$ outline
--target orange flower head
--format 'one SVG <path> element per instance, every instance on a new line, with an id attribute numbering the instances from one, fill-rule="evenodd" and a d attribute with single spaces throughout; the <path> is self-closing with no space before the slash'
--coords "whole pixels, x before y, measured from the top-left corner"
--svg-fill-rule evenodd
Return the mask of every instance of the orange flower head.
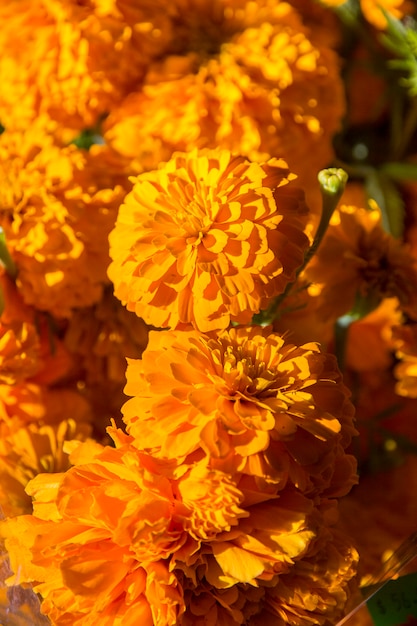
<path id="1" fill-rule="evenodd" d="M 0 32 L 0 74 L 3 86 L 0 97 L 0 119 L 7 128 L 21 130 L 29 127 L 33 121 L 41 116 L 46 126 L 60 134 L 65 130 L 72 132 L 94 125 L 140 81 L 151 58 L 162 51 L 172 36 L 166 3 L 143 0 L 139 2 L 91 0 L 81 3 L 74 0 L 21 0 L 3 3 L 0 8 L 0 20 L 8 26 Z"/>
<path id="2" fill-rule="evenodd" d="M 396 298 L 400 309 L 413 319 L 417 319 L 417 265 L 408 246 L 385 232 L 382 226 L 380 211 L 376 208 L 368 210 L 354 206 L 343 205 L 334 213 L 322 244 L 304 272 L 305 279 L 313 283 L 310 291 L 320 299 L 318 310 L 324 319 L 336 319 L 340 316 L 350 312 L 358 312 L 363 315 L 374 309 L 386 298 Z"/>
<path id="3" fill-rule="evenodd" d="M 176 0 L 171 4 L 178 9 L 173 21 L 177 37 L 168 54 L 160 61 L 151 64 L 141 88 L 131 92 L 121 105 L 111 112 L 104 125 L 105 139 L 123 155 L 131 158 L 136 171 L 156 168 L 158 163 L 168 160 L 175 151 L 188 151 L 192 149 L 221 147 L 260 162 L 279 155 L 287 161 L 292 171 L 310 182 L 315 180 L 318 170 L 326 166 L 333 156 L 331 141 L 340 124 L 344 110 L 344 99 L 338 59 L 334 52 L 305 26 L 297 12 L 289 3 L 267 0 L 255 3 L 249 0 Z"/>
<path id="4" fill-rule="evenodd" d="M 296 626 L 300 614 L 307 619 L 321 615 L 319 624 L 325 624 L 344 609 L 354 571 L 354 551 L 333 535 L 334 513 L 327 498 L 319 507 L 317 499 L 302 495 L 294 484 L 279 493 L 242 491 L 235 483 L 235 476 L 198 462 L 182 468 L 177 477 L 172 471 L 173 463 L 143 454 L 135 444 L 134 439 L 119 431 L 113 431 L 115 448 L 90 442 L 72 447 L 71 460 L 74 466 L 60 474 L 37 476 L 26 489 L 35 501 L 33 515 L 22 515 L 1 524 L 0 533 L 5 540 L 14 574 L 8 582 L 33 583 L 34 589 L 42 598 L 42 610 L 57 625 L 93 626 L 99 617 L 103 625 L 132 624 L 183 626 L 202 623 L 199 618 L 204 614 L 208 625 L 250 623 L 264 607 L 263 599 L 268 597 L 268 610 L 277 618 L 283 614 L 279 604 L 284 605 L 289 617 L 286 623 Z M 315 592 L 307 602 L 300 602 L 298 590 L 305 592 L 309 585 Z M 291 618 L 291 610 L 297 614 L 296 620 Z"/>
<path id="5" fill-rule="evenodd" d="M 0 225 L 5 233 L 7 245 L 17 268 L 17 286 L 25 303 L 59 317 L 69 317 L 74 308 L 91 305 L 100 299 L 104 286 L 108 281 L 106 274 L 108 262 L 108 234 L 114 224 L 117 208 L 125 194 L 125 189 L 119 184 L 112 185 L 115 177 L 119 181 L 120 175 L 105 169 L 100 152 L 87 153 L 72 145 L 59 149 L 50 138 L 35 126 L 26 133 L 4 131 L 0 138 Z"/>
<path id="6" fill-rule="evenodd" d="M 352 422 L 353 409 L 333 356 L 320 353 L 316 343 L 297 347 L 268 329 L 253 327 L 234 327 L 215 336 L 183 331 L 150 332 L 148 345 L 140 360 L 128 360 L 126 394 L 131 396 L 122 409 L 128 432 L 133 436 L 135 445 L 155 459 L 171 460 L 176 465 L 175 474 L 204 457 L 210 467 L 236 473 L 236 481 L 243 475 L 253 489 L 283 489 L 290 479 L 301 489 L 313 493 L 346 491 L 354 481 L 354 464 L 344 451 L 354 433 Z"/>
<path id="7" fill-rule="evenodd" d="M 204 150 L 187 154 L 177 154 L 157 171 L 139 175 L 119 212 L 115 228 L 110 235 L 110 254 L 113 260 L 107 272 L 115 287 L 115 295 L 147 323 L 157 327 L 185 328 L 191 325 L 203 331 L 227 328 L 231 321 L 246 323 L 293 279 L 309 242 L 302 227 L 306 208 L 301 190 L 292 184 L 293 177 L 282 160 L 272 160 L 262 166 L 224 150 Z"/>
<path id="8" fill-rule="evenodd" d="M 55 625 L 93 626 L 98 623 L 108 626 L 131 624 L 175 626 L 183 610 L 182 592 L 174 573 L 169 571 L 166 557 L 184 540 L 181 526 L 175 523 L 175 500 L 168 480 L 141 467 L 138 452 L 128 446 L 116 449 L 92 444 L 84 444 L 82 452 L 74 451 L 81 459 L 66 472 L 52 475 L 40 474 L 31 483 L 28 492 L 34 499 L 34 513 L 8 520 L 3 526 L 3 536 L 8 535 L 7 543 L 12 569 L 21 582 L 33 582 L 35 591 L 42 596 L 42 610 Z M 23 544 L 18 536 L 24 536 Z"/>

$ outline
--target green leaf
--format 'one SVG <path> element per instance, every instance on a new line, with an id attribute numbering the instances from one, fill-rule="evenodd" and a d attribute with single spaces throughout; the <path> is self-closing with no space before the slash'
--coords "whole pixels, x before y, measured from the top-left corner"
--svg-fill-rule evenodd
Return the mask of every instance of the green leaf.
<path id="1" fill-rule="evenodd" d="M 381 8 L 387 21 L 387 28 L 384 34 L 379 38 L 385 47 L 396 55 L 397 59 L 391 59 L 388 63 L 389 67 L 403 72 L 407 75 L 399 81 L 408 91 L 410 96 L 417 96 L 417 32 L 415 19 L 410 18 L 404 23 L 396 19 L 386 11 Z"/>

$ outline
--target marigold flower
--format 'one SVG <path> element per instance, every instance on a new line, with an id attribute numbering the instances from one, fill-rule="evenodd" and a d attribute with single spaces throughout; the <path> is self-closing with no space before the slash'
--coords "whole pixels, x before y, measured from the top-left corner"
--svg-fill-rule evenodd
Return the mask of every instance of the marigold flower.
<path id="1" fill-rule="evenodd" d="M 380 210 L 368 210 L 352 206 L 342 205 L 334 214 L 322 243 L 304 273 L 304 279 L 313 283 L 311 290 L 320 300 L 318 310 L 324 319 L 335 319 L 344 314 L 355 311 L 363 315 L 374 309 L 384 298 L 397 298 L 400 309 L 413 319 L 417 319 L 417 265 L 408 246 L 385 232 L 382 227 Z"/>
<path id="2" fill-rule="evenodd" d="M 262 598 L 282 579 L 284 587 L 287 573 L 307 554 L 308 560 L 295 579 L 294 588 L 301 587 L 300 579 L 315 581 L 321 600 L 319 611 L 329 619 L 343 609 L 353 572 L 352 561 L 343 552 L 343 568 L 335 568 L 336 543 L 332 547 L 327 527 L 334 514 L 316 511 L 314 500 L 302 495 L 294 485 L 282 491 L 278 500 L 276 493 L 251 495 L 247 486 L 245 494 L 235 483 L 235 476 L 201 463 L 183 467 L 177 478 L 172 474 L 172 465 L 142 453 L 131 437 L 114 430 L 115 448 L 87 443 L 75 448 L 70 456 L 74 466 L 62 474 L 37 476 L 26 489 L 34 499 L 34 513 L 5 521 L 0 530 L 5 539 L 14 575 L 7 582 L 30 582 L 43 599 L 42 610 L 56 624 L 95 624 L 98 617 L 104 625 L 141 623 L 167 626 L 197 624 L 204 613 L 208 624 L 257 624 L 250 619 L 263 608 Z M 333 584 L 324 592 L 320 587 L 326 587 L 331 576 Z M 325 561 L 332 567 L 324 577 Z M 320 573 L 327 583 L 316 584 Z M 312 600 L 303 608 L 308 616 Z M 288 577 L 287 586 L 293 585 L 293 577 Z M 295 625 L 299 622 L 289 619 L 287 623 Z"/>
<path id="3" fill-rule="evenodd" d="M 85 448 L 82 453 L 85 462 L 61 474 L 37 476 L 27 490 L 35 499 L 33 516 L 23 516 L 7 521 L 3 530 L 10 529 L 12 533 L 7 541 L 12 570 L 19 573 L 20 581 L 33 582 L 35 591 L 43 597 L 42 610 L 50 617 L 53 624 L 91 625 L 99 623 L 109 626 L 117 624 L 176 625 L 183 608 L 181 589 L 164 558 L 183 541 L 182 527 L 174 522 L 175 498 L 168 480 L 141 467 L 138 452 L 126 446 L 116 449 L 109 447 L 103 448 L 94 443 L 89 454 Z M 18 536 L 23 531 L 25 539 L 21 547 Z"/>
<path id="4" fill-rule="evenodd" d="M 334 358 L 320 352 L 316 344 L 307 344 L 299 347 L 289 343 L 268 328 L 264 329 L 255 326 L 233 328 L 214 337 L 191 331 L 150 332 L 148 345 L 140 360 L 128 360 L 126 395 L 134 396 L 122 407 L 125 424 L 136 445 L 156 459 L 171 460 L 177 466 L 176 472 L 203 457 L 215 468 L 252 477 L 265 490 L 268 484 L 280 489 L 292 478 L 301 490 L 320 493 L 324 490 L 342 491 L 352 484 L 354 469 L 350 458 L 344 454 L 343 448 L 348 445 L 354 432 L 352 421 L 353 410 Z M 350 468 L 341 472 L 345 477 L 340 484 L 336 478 L 336 467 Z"/>
<path id="5" fill-rule="evenodd" d="M 107 273 L 115 286 L 115 294 L 127 307 L 153 326 L 178 328 L 192 325 L 204 331 L 226 328 L 231 320 L 246 323 L 293 279 L 308 244 L 302 221 L 306 212 L 302 191 L 291 184 L 293 177 L 282 160 L 272 160 L 262 166 L 225 151 L 195 151 L 190 154 L 177 154 L 157 171 L 137 176 L 133 190 L 120 208 L 115 228 L 110 235 L 110 254 L 113 260 Z"/>
<path id="6" fill-rule="evenodd" d="M 18 271 L 17 286 L 25 302 L 59 317 L 69 317 L 73 308 L 91 305 L 100 299 L 107 280 L 106 273 L 108 262 L 108 234 L 114 223 L 117 209 L 126 192 L 120 185 L 110 188 L 119 175 L 110 171 L 105 174 L 99 150 L 90 154 L 73 146 L 59 148 L 35 126 L 25 134 L 5 132 L 0 138 L 0 224 L 5 233 L 7 244 Z"/>
<path id="7" fill-rule="evenodd" d="M 177 0 L 173 5 L 179 7 L 175 25 L 177 35 L 176 44 L 162 60 L 150 66 L 143 86 L 130 94 L 122 104 L 111 112 L 104 125 L 104 135 L 107 141 L 123 155 L 131 158 L 136 171 L 156 168 L 159 162 L 168 160 L 174 151 L 218 146 L 260 162 L 279 155 L 289 163 L 291 170 L 310 181 L 332 158 L 331 138 L 338 128 L 344 111 L 344 101 L 337 56 L 330 48 L 317 41 L 303 24 L 296 10 L 287 3 L 263 0 L 256 5 L 246 0 L 231 3 L 224 0 L 198 2 Z M 304 158 L 309 153 L 308 167 Z"/>
<path id="8" fill-rule="evenodd" d="M 44 117 L 46 125 L 62 134 L 65 129 L 79 130 L 96 124 L 100 116 L 106 113 L 127 94 L 132 87 L 138 84 L 150 59 L 164 49 L 172 34 L 166 4 L 144 0 L 138 3 L 120 0 L 108 3 L 101 0 L 84 2 L 53 0 L 24 0 L 20 2 L 1 3 L 0 16 L 1 22 L 8 25 L 0 33 L 0 73 L 2 88 L 0 99 L 0 120 L 8 128 L 28 128 L 35 118 Z M 26 45 L 19 45 L 23 39 Z"/>

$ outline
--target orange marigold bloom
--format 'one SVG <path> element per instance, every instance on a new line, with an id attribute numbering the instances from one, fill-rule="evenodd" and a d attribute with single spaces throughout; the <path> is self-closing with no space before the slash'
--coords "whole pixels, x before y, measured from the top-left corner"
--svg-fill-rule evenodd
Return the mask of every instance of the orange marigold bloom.
<path id="1" fill-rule="evenodd" d="M 266 489 L 265 480 L 276 489 L 284 488 L 288 481 L 293 481 L 303 491 L 319 493 L 326 489 L 335 494 L 345 492 L 355 479 L 353 459 L 343 453 L 354 432 L 352 422 L 353 408 L 348 398 L 349 392 L 343 384 L 334 357 L 320 353 L 318 346 L 312 343 L 299 347 L 289 343 L 269 329 L 254 326 L 233 328 L 214 337 L 191 331 L 150 332 L 148 345 L 140 360 L 128 360 L 126 394 L 132 396 L 122 408 L 125 424 L 136 445 L 156 459 L 175 461 L 176 472 L 204 457 L 212 467 L 249 476 Z"/>
<path id="2" fill-rule="evenodd" d="M 325 236 L 317 252 L 304 272 L 305 279 L 314 283 L 309 291 L 320 299 L 318 310 L 324 319 L 335 319 L 344 314 L 355 311 L 365 314 L 377 306 L 384 298 L 397 298 L 400 309 L 413 319 L 417 319 L 417 263 L 407 245 L 386 233 L 382 227 L 380 210 L 368 210 L 352 206 L 342 205 L 334 214 Z"/>
<path id="3" fill-rule="evenodd" d="M 115 294 L 127 307 L 153 326 L 177 328 L 192 325 L 204 331 L 226 328 L 231 320 L 246 323 L 293 279 L 308 244 L 302 221 L 307 211 L 302 191 L 290 183 L 294 178 L 282 160 L 272 160 L 262 166 L 225 151 L 205 150 L 188 154 L 177 154 L 157 171 L 139 175 L 120 209 L 115 227 L 110 236 L 110 254 L 113 260 L 107 273 L 115 286 Z"/>
<path id="4" fill-rule="evenodd" d="M 289 616 L 291 604 L 308 619 L 320 615 L 318 623 L 327 625 L 343 610 L 353 573 L 354 552 L 344 547 L 343 558 L 338 560 L 340 541 L 333 541 L 328 526 L 334 517 L 328 500 L 320 513 L 313 498 L 304 497 L 294 485 L 281 492 L 279 500 L 276 493 L 260 492 L 256 495 L 246 486 L 246 495 L 235 483 L 235 475 L 199 463 L 183 467 L 177 478 L 172 474 L 172 462 L 163 462 L 140 452 L 133 439 L 118 431 L 113 431 L 115 448 L 86 443 L 74 448 L 71 457 L 74 466 L 64 473 L 37 476 L 26 489 L 34 499 L 34 512 L 1 523 L 0 533 L 5 540 L 14 574 L 8 582 L 32 583 L 42 598 L 42 609 L 56 626 L 93 626 L 97 621 L 108 626 L 131 624 L 170 626 L 200 624 L 202 615 L 209 625 L 258 624 L 251 619 L 264 607 L 263 597 L 272 593 L 277 583 L 285 589 L 300 589 L 307 598 L 303 585 L 317 588 L 318 602 L 314 594 L 300 609 L 300 600 L 285 599 L 289 617 L 286 623 L 295 626 L 301 622 Z M 306 563 L 297 569 L 298 575 L 286 575 L 307 555 Z M 324 574 L 326 561 L 329 567 Z"/>
<path id="5" fill-rule="evenodd" d="M 110 447 L 102 448 L 95 444 L 81 451 L 81 462 L 65 473 L 39 476 L 32 481 L 28 491 L 34 498 L 34 516 L 21 516 L 5 522 L 3 533 L 8 536 L 7 545 L 13 570 L 21 582 L 34 582 L 34 588 L 43 598 L 42 609 L 55 625 L 92 626 L 99 622 L 105 626 L 140 624 L 144 626 L 176 626 L 183 607 L 181 588 L 177 583 L 175 574 L 169 571 L 166 557 L 184 541 L 182 527 L 174 520 L 176 505 L 172 487 L 167 479 L 142 467 L 137 450 L 126 445 L 116 449 Z"/>
<path id="6" fill-rule="evenodd" d="M 330 48 L 315 39 L 304 25 L 295 9 L 285 2 L 264 0 L 254 3 L 248 0 L 203 0 L 177 0 L 172 5 L 179 8 L 174 23 L 178 36 L 168 55 L 150 67 L 142 88 L 132 92 L 120 106 L 115 108 L 104 123 L 105 139 L 123 155 L 131 158 L 136 171 L 156 168 L 159 162 L 168 160 L 174 151 L 188 151 L 195 148 L 220 146 L 259 162 L 280 155 L 289 163 L 291 170 L 311 181 L 319 169 L 326 166 L 333 156 L 331 140 L 340 123 L 345 108 L 337 56 Z"/>
<path id="7" fill-rule="evenodd" d="M 35 118 L 42 116 L 52 129 L 59 125 L 59 132 L 67 128 L 74 130 L 92 126 L 130 91 L 140 81 L 149 60 L 163 49 L 172 36 L 166 3 L 144 0 L 133 2 L 126 0 L 89 0 L 80 4 L 75 0 L 21 0 L 2 3 L 0 10 L 0 21 L 8 26 L 0 32 L 0 75 L 2 87 L 0 98 L 0 120 L 5 127 L 23 129 L 29 127 Z"/>
<path id="8" fill-rule="evenodd" d="M 69 316 L 74 308 L 91 305 L 100 299 L 104 285 L 108 282 L 106 271 L 109 260 L 107 236 L 115 221 L 117 209 L 125 194 L 123 186 L 113 184 L 114 178 L 119 179 L 119 175 L 105 170 L 106 164 L 101 162 L 100 150 L 88 153 L 73 146 L 58 148 L 51 139 L 34 127 L 25 134 L 5 132 L 0 138 L 0 225 L 4 230 L 8 247 L 17 267 L 17 286 L 25 302 L 59 317 Z"/>

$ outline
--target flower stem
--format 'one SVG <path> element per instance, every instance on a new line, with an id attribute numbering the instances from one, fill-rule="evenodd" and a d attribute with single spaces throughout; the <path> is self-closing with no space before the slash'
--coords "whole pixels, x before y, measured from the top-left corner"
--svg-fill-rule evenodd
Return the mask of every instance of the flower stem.
<path id="1" fill-rule="evenodd" d="M 316 252 L 326 232 L 333 213 L 336 208 L 343 193 L 347 182 L 348 176 L 344 169 L 338 168 L 329 168 L 320 171 L 318 175 L 322 197 L 322 212 L 320 222 L 312 244 L 306 254 L 302 265 L 297 272 L 297 277 L 305 268 Z"/>
<path id="2" fill-rule="evenodd" d="M 305 254 L 302 265 L 297 269 L 295 280 L 287 284 L 284 292 L 277 297 L 266 311 L 261 312 L 253 317 L 253 323 L 263 324 L 268 325 L 276 319 L 278 308 L 288 295 L 292 289 L 298 278 L 316 252 L 324 236 L 329 224 L 332 215 L 337 206 L 345 188 L 348 177 L 347 173 L 341 168 L 330 168 L 319 171 L 318 177 L 322 196 L 322 212 L 320 221 L 313 241 L 310 247 Z"/>

